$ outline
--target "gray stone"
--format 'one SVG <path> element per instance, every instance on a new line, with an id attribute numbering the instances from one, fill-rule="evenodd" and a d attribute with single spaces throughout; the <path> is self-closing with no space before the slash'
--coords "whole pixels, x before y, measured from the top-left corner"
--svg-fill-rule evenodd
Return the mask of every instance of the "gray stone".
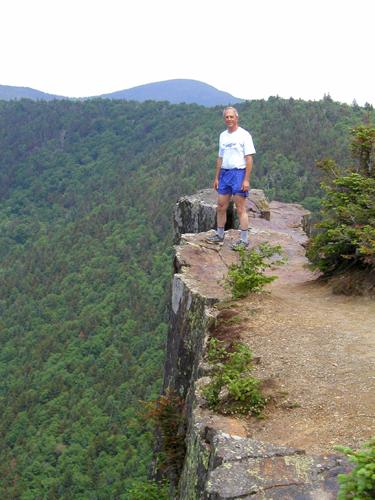
<path id="1" fill-rule="evenodd" d="M 263 190 L 257 189 L 251 189 L 249 194 L 248 203 L 248 211 L 250 216 L 263 218 L 269 221 L 271 217 L 271 213 L 268 200 L 265 195 Z"/>
<path id="2" fill-rule="evenodd" d="M 349 469 L 340 467 L 340 459 L 334 456 L 329 457 L 300 455 L 288 455 L 257 458 L 248 458 L 232 462 L 224 463 L 212 471 L 207 482 L 206 499 L 227 499 L 242 498 L 246 495 L 252 495 L 252 498 L 276 498 L 333 499 L 337 497 L 338 487 L 336 479 L 338 473 Z"/>
<path id="3" fill-rule="evenodd" d="M 205 189 L 193 195 L 180 198 L 175 207 L 173 220 L 174 224 L 174 241 L 178 243 L 182 233 L 197 233 L 210 230 L 216 226 L 217 193 L 212 189 Z"/>
<path id="4" fill-rule="evenodd" d="M 225 404 L 225 402 L 228 402 L 231 396 L 230 397 L 230 393 L 228 387 L 224 386 L 223 386 L 219 393 L 218 398 L 221 404 Z"/>
<path id="5" fill-rule="evenodd" d="M 205 232 L 216 227 L 217 191 L 210 189 L 204 189 L 192 195 L 183 197 L 179 199 L 175 206 L 173 219 L 174 233 L 174 242 L 179 243 L 182 234 L 187 233 L 195 233 Z M 247 201 L 247 207 L 250 218 L 258 217 L 270 220 L 271 214 L 270 207 L 263 190 L 255 189 L 251 189 Z M 233 202 L 228 206 L 226 230 L 238 228 L 238 219 Z"/>
<path id="6" fill-rule="evenodd" d="M 216 432 L 212 440 L 212 445 L 215 452 L 215 465 L 220 465 L 225 462 L 236 460 L 242 460 L 246 458 L 268 458 L 276 456 L 287 456 L 299 454 L 305 454 L 304 450 L 273 445 L 274 444 L 264 443 L 250 438 L 242 439 L 235 438 L 231 436 Z"/>

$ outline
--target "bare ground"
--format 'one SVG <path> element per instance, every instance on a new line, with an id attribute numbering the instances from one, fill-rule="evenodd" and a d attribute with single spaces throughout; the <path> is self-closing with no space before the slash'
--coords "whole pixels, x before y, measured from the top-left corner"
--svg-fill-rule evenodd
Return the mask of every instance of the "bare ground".
<path id="1" fill-rule="evenodd" d="M 241 337 L 251 348 L 255 356 L 261 359 L 255 367 L 255 374 L 263 381 L 263 389 L 270 399 L 262 420 L 251 418 L 241 422 L 248 436 L 273 443 L 302 448 L 313 453 L 332 451 L 336 444 L 352 446 L 356 448 L 375 434 L 375 301 L 371 299 L 333 295 L 329 287 L 316 281 L 307 281 L 302 283 L 274 285 L 270 294 L 255 295 L 238 303 L 240 314 L 243 320 L 237 327 L 241 330 Z"/>

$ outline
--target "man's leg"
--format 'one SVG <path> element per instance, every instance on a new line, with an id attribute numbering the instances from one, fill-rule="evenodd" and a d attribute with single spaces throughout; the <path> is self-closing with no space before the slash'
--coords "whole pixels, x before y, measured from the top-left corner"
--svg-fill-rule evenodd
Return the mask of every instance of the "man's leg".
<path id="1" fill-rule="evenodd" d="M 224 228 L 226 223 L 227 217 L 227 210 L 230 202 L 231 196 L 232 195 L 223 195 L 219 194 L 218 196 L 217 207 L 217 227 L 220 228 Z"/>
<path id="2" fill-rule="evenodd" d="M 224 238 L 224 231 L 226 222 L 227 214 L 227 210 L 232 195 L 223 195 L 219 194 L 217 204 L 217 227 L 216 232 L 213 236 L 209 236 L 207 239 L 208 242 L 214 243 L 218 243 L 223 242 Z"/>
<path id="3" fill-rule="evenodd" d="M 247 246 L 248 244 L 248 235 L 249 221 L 247 207 L 247 197 L 239 195 L 235 195 L 234 200 L 239 220 L 240 226 L 241 235 L 240 240 Z"/>

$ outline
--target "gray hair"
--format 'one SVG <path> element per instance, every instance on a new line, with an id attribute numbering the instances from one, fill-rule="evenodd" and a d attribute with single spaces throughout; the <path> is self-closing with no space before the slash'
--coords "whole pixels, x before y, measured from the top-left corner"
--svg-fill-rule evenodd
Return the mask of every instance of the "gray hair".
<path id="1" fill-rule="evenodd" d="M 224 108 L 223 113 L 223 117 L 225 117 L 225 114 L 227 110 L 233 110 L 235 114 L 236 118 L 237 117 L 239 116 L 238 112 L 236 108 L 232 106 L 228 106 Z"/>

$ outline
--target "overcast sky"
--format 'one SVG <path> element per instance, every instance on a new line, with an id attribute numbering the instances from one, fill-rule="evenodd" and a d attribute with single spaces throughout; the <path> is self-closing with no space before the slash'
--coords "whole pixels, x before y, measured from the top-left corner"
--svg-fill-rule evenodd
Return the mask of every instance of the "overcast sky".
<path id="1" fill-rule="evenodd" d="M 317 100 L 329 93 L 335 101 L 352 103 L 354 98 L 361 106 L 366 102 L 375 105 L 375 65 L 374 48 L 375 0 L 233 0 L 229 1 L 209 0 L 2 0 L 0 6 L 0 84 L 30 87 L 50 93 L 72 97 L 92 96 L 124 89 L 147 83 L 177 78 L 196 79 L 245 99 L 267 98 L 271 95 Z"/>

